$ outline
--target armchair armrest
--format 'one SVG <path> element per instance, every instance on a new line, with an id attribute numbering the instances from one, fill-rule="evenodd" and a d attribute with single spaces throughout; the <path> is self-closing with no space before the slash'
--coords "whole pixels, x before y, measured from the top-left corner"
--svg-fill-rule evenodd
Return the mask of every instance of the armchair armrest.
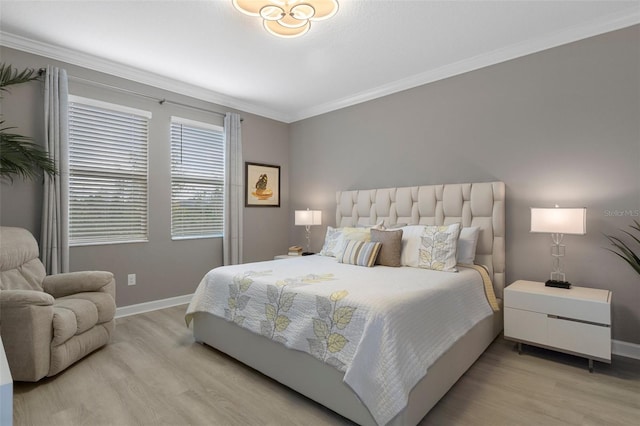
<path id="1" fill-rule="evenodd" d="M 46 276 L 42 283 L 44 291 L 56 298 L 84 292 L 105 292 L 111 295 L 115 299 L 115 281 L 112 273 L 103 271 L 81 271 L 79 272 L 64 273 Z"/>
<path id="2" fill-rule="evenodd" d="M 0 293 L 0 305 L 3 309 L 8 309 L 16 307 L 29 306 L 31 305 L 36 306 L 44 306 L 53 305 L 54 300 L 53 296 L 44 292 L 31 290 L 2 290 Z"/>
<path id="3" fill-rule="evenodd" d="M 41 291 L 25 290 L 1 290 L 0 295 L 0 316 L 1 334 L 12 376 L 15 381 L 36 381 L 48 374 L 50 363 L 50 348 L 53 331 L 52 323 L 54 298 L 50 295 Z"/>

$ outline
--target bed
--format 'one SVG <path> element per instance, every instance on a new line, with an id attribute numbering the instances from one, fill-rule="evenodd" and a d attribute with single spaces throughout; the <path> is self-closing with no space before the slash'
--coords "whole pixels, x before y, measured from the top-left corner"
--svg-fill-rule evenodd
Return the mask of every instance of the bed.
<path id="1" fill-rule="evenodd" d="M 411 225 L 477 227 L 479 231 L 474 263 L 483 266 L 457 265 L 458 274 L 403 266 L 399 268 L 344 265 L 326 256 L 307 256 L 299 259 L 279 260 L 218 268 L 207 274 L 201 283 L 186 313 L 187 323 L 192 321 L 195 339 L 221 351 L 361 425 L 416 425 L 485 350 L 502 329 L 501 302 L 505 279 L 504 209 L 505 189 L 503 182 L 449 184 L 336 192 L 336 229 L 377 227 L 412 229 Z M 467 328 L 445 333 L 453 336 L 447 345 L 432 344 L 441 351 L 435 355 L 424 355 L 422 349 L 428 339 L 415 339 L 414 331 L 403 328 L 422 319 L 429 312 L 436 312 L 442 302 L 418 299 L 413 282 L 421 279 L 434 281 L 433 287 L 454 288 L 477 293 L 482 285 L 486 297 L 481 304 L 473 302 L 479 298 L 456 293 L 454 301 L 461 308 L 441 310 L 443 325 L 422 328 L 436 336 L 452 321 L 445 315 L 462 316 L 448 311 L 462 310 L 475 319 Z M 295 337 L 295 331 L 306 327 L 318 336 L 330 334 L 320 328 L 321 306 L 328 302 L 327 309 L 341 310 L 346 320 L 336 335 L 341 339 L 325 342 L 324 353 L 313 352 L 315 339 Z M 384 282 L 398 281 L 393 274 L 404 275 L 407 297 L 400 297 L 403 302 L 393 302 L 398 320 L 388 320 L 383 327 L 376 327 L 387 294 L 377 297 L 375 291 L 385 291 Z M 396 359 L 401 351 L 385 350 L 392 342 L 375 347 L 383 334 L 390 339 L 399 339 L 406 334 L 405 346 L 413 348 L 410 361 L 417 365 L 406 366 L 404 361 L 389 363 L 387 359 Z M 288 320 L 275 324 L 281 313 L 265 306 L 277 300 L 286 304 L 286 310 L 313 311 L 316 317 L 306 323 Z M 349 286 L 356 276 L 365 278 L 371 285 L 370 293 L 359 297 Z M 263 309 L 262 315 L 274 321 L 254 322 L 238 314 L 238 306 L 247 311 Z M 261 280 L 272 287 L 264 302 L 258 303 L 257 294 Z M 400 303 L 429 306 L 415 314 Z M 387 322 L 401 328 L 389 333 L 379 333 Z M 380 374 L 364 374 L 371 364 L 380 369 Z M 361 340 L 347 333 L 351 329 L 365 333 Z M 387 403 L 388 395 L 402 394 L 400 400 Z M 313 295 L 312 289 L 320 288 L 324 296 Z M 337 351 L 328 354 L 329 342 Z M 257 282 L 250 291 L 245 283 Z M 213 305 L 225 299 L 223 307 Z M 415 378 L 414 370 L 424 371 Z"/>

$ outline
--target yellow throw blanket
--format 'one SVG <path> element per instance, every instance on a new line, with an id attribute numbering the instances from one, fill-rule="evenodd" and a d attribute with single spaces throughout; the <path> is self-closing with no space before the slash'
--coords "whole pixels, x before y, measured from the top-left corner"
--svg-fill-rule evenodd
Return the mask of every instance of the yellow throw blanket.
<path id="1" fill-rule="evenodd" d="M 497 299 L 495 295 L 493 286 L 492 281 L 487 270 L 484 266 L 480 265 L 464 264 L 458 264 L 457 267 L 463 267 L 473 269 L 477 271 L 481 276 L 483 281 L 484 289 L 487 300 L 494 312 L 500 311 L 499 305 Z"/>

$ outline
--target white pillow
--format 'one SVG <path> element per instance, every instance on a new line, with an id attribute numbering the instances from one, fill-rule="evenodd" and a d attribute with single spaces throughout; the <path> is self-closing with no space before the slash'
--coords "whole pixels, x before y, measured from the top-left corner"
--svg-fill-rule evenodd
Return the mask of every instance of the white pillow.
<path id="1" fill-rule="evenodd" d="M 460 235 L 458 240 L 457 255 L 457 262 L 461 264 L 472 264 L 474 263 L 480 228 L 478 227 L 465 227 L 460 231 Z"/>
<path id="2" fill-rule="evenodd" d="M 447 272 L 457 272 L 456 263 L 457 265 L 456 255 L 461 225 L 459 222 L 454 224 L 439 226 L 426 226 L 421 239 L 421 243 L 419 251 L 419 267 L 421 268 Z"/>
<path id="3" fill-rule="evenodd" d="M 402 249 L 400 262 L 402 266 L 419 267 L 419 252 L 422 234 L 424 233 L 425 227 L 424 225 L 410 225 L 399 228 L 403 230 L 402 239 Z"/>
<path id="4" fill-rule="evenodd" d="M 435 226 L 436 225 L 409 225 L 401 228 L 403 230 L 402 239 L 402 244 L 401 263 L 403 266 L 420 267 L 420 252 L 422 244 L 422 238 L 427 228 Z M 460 224 L 458 223 L 453 225 L 457 225 L 459 230 Z"/>
<path id="5" fill-rule="evenodd" d="M 344 236 L 343 238 L 342 228 L 334 228 L 328 225 L 326 232 L 324 244 L 319 254 L 324 256 L 335 257 L 337 253 L 341 250 L 343 243 Z"/>

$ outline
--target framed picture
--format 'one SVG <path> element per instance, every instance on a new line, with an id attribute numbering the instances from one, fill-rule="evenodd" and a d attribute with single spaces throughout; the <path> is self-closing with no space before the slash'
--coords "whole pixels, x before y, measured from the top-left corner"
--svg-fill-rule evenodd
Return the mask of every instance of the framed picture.
<path id="1" fill-rule="evenodd" d="M 271 165 L 256 163 L 245 162 L 245 207 L 280 207 L 280 166 Z"/>

